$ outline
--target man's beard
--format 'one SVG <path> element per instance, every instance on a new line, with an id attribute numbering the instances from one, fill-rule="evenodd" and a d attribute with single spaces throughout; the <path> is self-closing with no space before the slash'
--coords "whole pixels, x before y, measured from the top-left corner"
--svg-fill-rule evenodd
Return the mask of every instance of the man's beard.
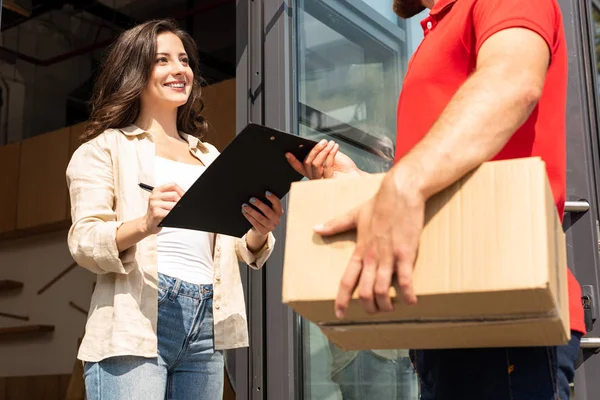
<path id="1" fill-rule="evenodd" d="M 405 19 L 410 18 L 418 14 L 426 8 L 423 4 L 421 0 L 394 0 L 393 7 L 394 12 L 400 17 Z"/>

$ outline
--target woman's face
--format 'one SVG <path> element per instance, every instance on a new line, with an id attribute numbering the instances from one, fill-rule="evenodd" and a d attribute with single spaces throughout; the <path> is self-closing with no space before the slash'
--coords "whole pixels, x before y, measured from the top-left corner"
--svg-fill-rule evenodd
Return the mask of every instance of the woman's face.
<path id="1" fill-rule="evenodd" d="M 157 52 L 154 62 L 154 67 L 148 82 L 148 84 L 142 95 L 142 104 L 176 107 L 184 105 L 187 101 L 192 89 L 194 75 L 189 63 L 188 56 L 181 40 L 174 34 L 170 32 L 163 32 L 157 36 L 157 42 L 156 46 Z"/>

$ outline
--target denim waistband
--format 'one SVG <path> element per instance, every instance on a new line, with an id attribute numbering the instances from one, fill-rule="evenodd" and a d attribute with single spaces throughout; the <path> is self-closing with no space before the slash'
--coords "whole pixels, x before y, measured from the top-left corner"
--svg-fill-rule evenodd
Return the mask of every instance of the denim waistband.
<path id="1" fill-rule="evenodd" d="M 169 291 L 171 297 L 175 297 L 179 295 L 201 300 L 212 298 L 213 294 L 213 284 L 195 284 L 181 280 L 181 279 L 158 273 L 158 286 L 163 289 Z"/>

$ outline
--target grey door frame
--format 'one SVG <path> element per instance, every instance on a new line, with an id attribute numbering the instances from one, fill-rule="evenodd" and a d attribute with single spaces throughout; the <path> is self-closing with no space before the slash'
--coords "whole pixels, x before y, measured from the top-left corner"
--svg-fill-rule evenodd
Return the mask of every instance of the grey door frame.
<path id="1" fill-rule="evenodd" d="M 584 199 L 589 202 L 590 208 L 586 213 L 565 215 L 565 225 L 567 234 L 569 263 L 583 289 L 591 288 L 596 300 L 595 317 L 598 316 L 599 283 L 598 220 L 600 182 L 598 178 L 600 163 L 598 140 L 598 96 L 594 54 L 591 9 L 596 0 L 559 0 L 563 14 L 569 53 L 569 87 L 567 105 L 567 200 L 577 200 Z M 594 354 L 595 349 L 589 348 L 600 335 L 600 324 L 596 323 L 583 339 L 575 379 L 575 392 L 577 400 L 595 400 L 600 392 L 600 357 Z"/>
<path id="2" fill-rule="evenodd" d="M 292 23 L 289 5 L 293 0 L 237 0 L 237 35 L 236 124 L 238 133 L 247 123 L 252 122 L 287 131 L 293 131 L 295 123 L 293 80 Z M 237 400 L 292 399 L 297 397 L 296 373 L 302 368 L 294 363 L 301 358 L 298 352 L 300 347 L 295 334 L 297 321 L 292 311 L 281 303 L 281 288 L 285 233 L 285 218 L 274 233 L 276 244 L 274 251 L 262 271 L 245 271 L 242 275 L 249 315 L 250 349 L 237 350 L 235 354 L 235 390 Z M 287 209 L 287 199 L 282 200 L 284 213 Z"/>

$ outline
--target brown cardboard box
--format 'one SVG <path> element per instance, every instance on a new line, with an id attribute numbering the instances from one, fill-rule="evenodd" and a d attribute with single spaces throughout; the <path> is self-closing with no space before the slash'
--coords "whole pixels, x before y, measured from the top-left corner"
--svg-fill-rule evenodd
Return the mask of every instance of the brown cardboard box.
<path id="1" fill-rule="evenodd" d="M 283 301 L 305 318 L 318 324 L 331 341 L 344 349 L 437 348 L 493 347 L 565 344 L 570 339 L 568 305 L 565 238 L 557 213 L 543 162 L 538 157 L 517 160 L 489 162 L 429 200 L 426 207 L 426 220 L 414 273 L 414 283 L 419 303 L 408 307 L 395 298 L 395 288 L 390 290 L 395 302 L 395 310 L 390 313 L 366 314 L 355 293 L 345 320 L 336 320 L 334 313 L 334 302 L 342 274 L 354 249 L 356 233 L 345 233 L 332 238 L 323 238 L 313 233 L 312 227 L 348 210 L 374 196 L 381 182 L 382 174 L 365 177 L 298 182 L 292 185 L 288 215 L 283 280 Z"/>

